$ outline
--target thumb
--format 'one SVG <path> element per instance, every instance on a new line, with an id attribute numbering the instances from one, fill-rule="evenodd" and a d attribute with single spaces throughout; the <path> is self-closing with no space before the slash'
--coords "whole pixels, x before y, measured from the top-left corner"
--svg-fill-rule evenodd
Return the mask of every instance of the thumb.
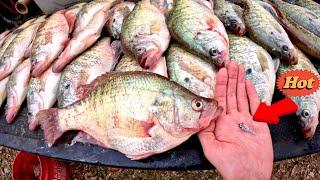
<path id="1" fill-rule="evenodd" d="M 214 154 L 215 149 L 217 149 L 220 144 L 219 145 L 219 141 L 217 141 L 215 136 L 213 132 L 209 132 L 203 131 L 198 133 L 198 137 L 199 139 L 204 152 L 204 153 L 208 159 L 208 155 L 211 156 Z"/>
<path id="2" fill-rule="evenodd" d="M 209 126 L 204 129 L 203 129 L 199 132 L 214 132 L 215 129 L 216 119 L 215 119 L 211 121 L 209 125 Z M 219 114 L 221 114 L 220 112 Z"/>

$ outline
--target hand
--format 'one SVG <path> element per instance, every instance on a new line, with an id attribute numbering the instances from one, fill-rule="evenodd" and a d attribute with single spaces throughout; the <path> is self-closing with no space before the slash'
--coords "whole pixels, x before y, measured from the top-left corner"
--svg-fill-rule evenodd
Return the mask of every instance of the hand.
<path id="1" fill-rule="evenodd" d="M 205 156 L 217 169 L 225 179 L 270 179 L 273 163 L 273 151 L 271 138 L 268 126 L 266 123 L 257 122 L 253 121 L 252 117 L 259 104 L 259 100 L 254 87 L 251 81 L 245 79 L 245 72 L 243 67 L 239 67 L 235 62 L 230 62 L 227 68 L 220 69 L 217 76 L 215 98 L 223 108 L 224 110 L 220 117 L 215 121 L 209 127 L 198 134 Z M 252 132 L 245 132 L 239 128 L 239 123 L 243 123 L 250 128 Z"/>

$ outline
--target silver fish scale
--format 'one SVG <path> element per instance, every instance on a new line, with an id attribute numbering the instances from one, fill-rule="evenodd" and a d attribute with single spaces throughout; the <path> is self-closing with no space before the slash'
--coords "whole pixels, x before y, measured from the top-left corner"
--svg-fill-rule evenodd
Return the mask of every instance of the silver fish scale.
<path id="1" fill-rule="evenodd" d="M 142 154 L 149 152 L 156 149 L 161 149 L 166 146 L 167 142 L 167 141 L 164 140 L 163 137 L 158 136 L 158 137 L 152 139 L 152 141 L 148 141 L 148 143 L 142 140 L 144 139 L 134 138 L 128 139 L 128 137 L 114 137 L 109 139 L 110 145 L 113 147 L 117 147 L 118 150 L 122 150 L 124 149 L 127 151 L 124 153 L 129 154 L 131 154 L 139 152 Z M 142 145 L 138 146 L 137 146 L 137 142 Z"/>
<path id="2" fill-rule="evenodd" d="M 230 59 L 234 60 L 240 64 L 243 65 L 246 71 L 246 77 L 251 80 L 255 87 L 257 91 L 259 98 L 263 101 L 267 103 L 271 102 L 274 89 L 275 75 L 276 73 L 273 66 L 270 64 L 274 63 L 270 55 L 261 47 L 249 39 L 245 37 L 239 37 L 229 34 L 230 46 Z"/>

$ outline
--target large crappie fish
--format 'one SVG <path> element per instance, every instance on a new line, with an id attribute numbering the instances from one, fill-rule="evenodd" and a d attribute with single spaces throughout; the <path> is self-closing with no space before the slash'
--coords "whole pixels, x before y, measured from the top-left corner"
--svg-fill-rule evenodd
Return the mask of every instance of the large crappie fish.
<path id="1" fill-rule="evenodd" d="M 136 58 L 141 66 L 145 69 L 153 68 L 157 63 L 168 46 L 170 41 L 170 34 L 166 24 L 165 17 L 163 13 L 153 5 L 150 2 L 150 0 L 142 0 L 136 4 L 133 10 L 125 19 L 122 26 L 121 37 L 121 41 L 125 52 L 129 55 Z"/>
<path id="2" fill-rule="evenodd" d="M 178 83 L 197 95 L 208 98 L 212 98 L 214 97 L 217 69 L 211 65 L 213 64 L 191 53 L 186 50 L 180 45 L 176 44 L 172 44 L 169 48 L 167 55 L 167 63 L 168 71 L 170 79 Z"/>
<path id="3" fill-rule="evenodd" d="M 310 95 L 306 96 L 292 96 L 288 98 L 290 98 L 299 106 L 298 110 L 296 113 L 299 119 L 298 124 L 299 125 L 302 132 L 306 138 L 312 138 L 316 130 L 317 126 L 319 122 L 320 100 L 320 90 L 319 90 L 314 93 Z M 319 74 L 318 72 L 310 61 L 307 57 L 307 56 L 303 54 L 303 52 L 296 48 L 296 50 L 298 54 L 298 64 L 290 67 L 285 67 L 287 66 L 280 65 L 277 75 L 280 76 L 284 73 L 288 71 L 295 70 L 305 70 L 310 71 L 317 75 L 319 78 Z"/>
<path id="4" fill-rule="evenodd" d="M 261 101 L 271 105 L 271 103 L 275 87 L 276 76 L 276 72 L 279 65 L 279 60 L 277 59 L 273 60 L 267 51 L 246 37 L 239 37 L 229 34 L 230 46 L 230 59 L 235 61 L 240 64 L 245 68 L 246 74 L 247 79 L 251 80 L 255 87 L 258 95 Z"/>
<path id="5" fill-rule="evenodd" d="M 202 3 L 194 0 L 176 0 L 173 9 L 171 10 L 168 22 L 168 26 L 172 36 L 175 39 L 190 50 L 211 60 L 216 66 L 220 67 L 229 60 L 229 42 L 227 34 L 225 29 L 222 23 L 215 15 L 213 11 Z"/>
<path id="6" fill-rule="evenodd" d="M 222 108 L 217 106 L 217 102 L 212 99 L 208 99 L 197 96 L 176 83 L 171 81 L 164 77 L 153 73 L 145 72 L 120 72 L 118 73 L 109 73 L 97 79 L 91 84 L 79 89 L 79 93 L 88 92 L 85 98 L 65 108 L 44 110 L 39 112 L 36 117 L 41 123 L 44 133 L 45 139 L 49 146 L 52 146 L 59 137 L 65 132 L 69 130 L 81 130 L 88 134 L 102 145 L 107 148 L 115 149 L 123 153 L 129 158 L 133 160 L 142 159 L 158 153 L 164 152 L 177 146 L 188 139 L 192 135 L 207 127 L 222 112 Z M 90 88 L 92 91 L 85 91 Z"/>

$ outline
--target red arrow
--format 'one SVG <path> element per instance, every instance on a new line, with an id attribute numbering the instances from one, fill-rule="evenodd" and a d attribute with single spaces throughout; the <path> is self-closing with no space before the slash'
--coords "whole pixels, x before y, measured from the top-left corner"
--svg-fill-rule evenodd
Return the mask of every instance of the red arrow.
<path id="1" fill-rule="evenodd" d="M 253 120 L 259 122 L 265 122 L 269 124 L 278 124 L 279 122 L 279 117 L 282 116 L 294 113 L 298 110 L 298 106 L 289 98 L 284 98 L 286 99 L 283 99 L 270 106 L 267 106 L 265 103 L 261 102 L 256 112 L 253 117 Z"/>

